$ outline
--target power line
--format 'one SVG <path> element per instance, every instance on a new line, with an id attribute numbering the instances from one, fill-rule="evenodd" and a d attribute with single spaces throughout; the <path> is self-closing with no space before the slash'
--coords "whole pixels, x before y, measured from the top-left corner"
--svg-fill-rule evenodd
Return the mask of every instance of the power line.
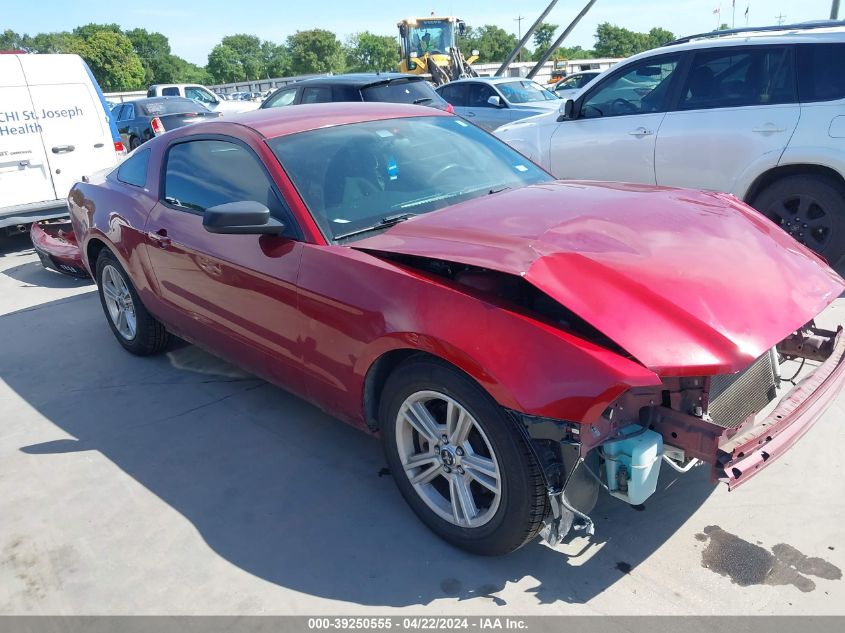
<path id="1" fill-rule="evenodd" d="M 777 21 L 777 25 L 783 25 L 784 21 L 787 16 L 781 13 L 780 14 L 776 16 Z"/>
<path id="2" fill-rule="evenodd" d="M 520 15 L 513 20 L 518 22 L 518 41 L 522 39 L 521 22 L 526 18 Z M 522 49 L 519 50 L 518 57 L 518 61 L 521 62 Z"/>

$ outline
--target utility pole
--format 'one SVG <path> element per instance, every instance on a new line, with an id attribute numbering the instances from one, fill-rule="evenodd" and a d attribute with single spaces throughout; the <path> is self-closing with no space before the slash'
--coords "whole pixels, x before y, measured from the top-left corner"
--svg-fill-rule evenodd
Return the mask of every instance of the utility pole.
<path id="1" fill-rule="evenodd" d="M 786 17 L 782 12 L 780 14 L 776 16 L 778 26 L 779 25 L 783 25 L 783 24 Z"/>
<path id="2" fill-rule="evenodd" d="M 832 4 L 831 8 L 830 19 L 834 20 L 838 20 L 839 7 L 840 3 L 839 0 L 832 0 Z"/>
<path id="3" fill-rule="evenodd" d="M 521 23 L 526 17 L 520 15 L 513 20 L 518 22 L 518 40 L 522 40 Z M 521 62 L 522 49 L 520 49 L 518 55 L 518 62 Z"/>

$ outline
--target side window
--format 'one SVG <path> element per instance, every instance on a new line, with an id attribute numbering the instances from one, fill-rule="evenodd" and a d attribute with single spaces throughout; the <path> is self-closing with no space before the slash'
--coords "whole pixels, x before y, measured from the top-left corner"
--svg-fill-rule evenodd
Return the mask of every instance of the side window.
<path id="1" fill-rule="evenodd" d="M 217 102 L 215 98 L 207 91 L 203 89 L 195 87 L 185 87 L 185 96 L 190 99 L 206 104 L 213 104 Z"/>
<path id="2" fill-rule="evenodd" d="M 307 87 L 303 88 L 301 103 L 305 104 L 316 103 L 322 103 L 331 102 L 332 100 L 331 87 L 317 86 L 315 87 Z"/>
<path id="3" fill-rule="evenodd" d="M 201 212 L 210 207 L 231 202 L 254 201 L 267 206 L 273 215 L 287 220 L 283 204 L 277 196 L 266 173 L 256 157 L 250 151 L 235 143 L 216 140 L 196 140 L 173 145 L 168 151 L 164 182 L 164 200 L 172 205 Z"/>
<path id="4" fill-rule="evenodd" d="M 797 46 L 798 62 L 798 86 L 801 102 L 827 101 L 845 98 L 845 43 L 831 43 L 829 44 L 805 44 Z"/>
<path id="5" fill-rule="evenodd" d="M 460 83 L 458 84 L 448 84 L 440 90 L 440 94 L 446 101 L 455 106 L 464 107 L 467 105 L 466 95 L 468 83 Z"/>
<path id="6" fill-rule="evenodd" d="M 295 99 L 297 88 L 292 88 L 280 92 L 273 97 L 264 107 L 267 108 L 281 107 L 291 105 Z"/>
<path id="7" fill-rule="evenodd" d="M 166 87 L 161 90 L 162 96 L 181 96 L 178 87 Z"/>
<path id="8" fill-rule="evenodd" d="M 588 95 L 581 108 L 581 116 L 585 118 L 595 118 L 639 114 L 664 111 L 667 105 L 670 87 L 680 59 L 679 54 L 644 60 L 629 66 L 619 73 L 609 77 Z"/>
<path id="9" fill-rule="evenodd" d="M 150 155 L 150 150 L 145 150 L 135 154 L 124 161 L 118 169 L 116 177 L 121 182 L 138 187 L 142 188 L 146 186 L 148 166 Z"/>
<path id="10" fill-rule="evenodd" d="M 135 118 L 134 110 L 135 112 L 135 106 L 132 104 L 126 104 L 122 110 L 118 121 L 129 121 Z"/>
<path id="11" fill-rule="evenodd" d="M 791 48 L 766 48 L 753 46 L 738 50 L 712 50 L 696 53 L 681 93 L 679 108 L 684 110 L 764 105 L 795 102 L 795 77 Z"/>
<path id="12" fill-rule="evenodd" d="M 121 121 L 121 114 L 123 110 L 124 110 L 126 106 L 122 104 L 113 107 L 111 111 L 111 116 L 114 121 Z"/>
<path id="13" fill-rule="evenodd" d="M 468 107 L 483 108 L 494 108 L 491 104 L 487 103 L 488 98 L 492 96 L 498 96 L 491 86 L 481 83 L 468 83 L 467 99 Z"/>

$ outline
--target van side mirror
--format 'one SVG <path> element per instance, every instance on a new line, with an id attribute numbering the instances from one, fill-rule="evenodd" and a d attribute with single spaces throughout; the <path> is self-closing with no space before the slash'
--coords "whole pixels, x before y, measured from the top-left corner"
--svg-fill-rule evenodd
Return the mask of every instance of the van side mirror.
<path id="1" fill-rule="evenodd" d="M 268 208 L 260 203 L 253 201 L 242 201 L 222 204 L 206 209 L 203 215 L 203 226 L 208 232 L 218 234 L 265 234 L 278 235 L 284 231 L 285 225 L 271 216 Z"/>

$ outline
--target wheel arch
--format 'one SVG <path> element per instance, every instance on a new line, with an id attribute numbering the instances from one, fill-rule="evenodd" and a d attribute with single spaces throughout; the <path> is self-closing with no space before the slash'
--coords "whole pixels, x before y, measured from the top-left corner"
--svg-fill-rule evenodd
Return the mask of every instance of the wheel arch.
<path id="1" fill-rule="evenodd" d="M 751 184 L 743 198 L 746 203 L 753 205 L 754 200 L 769 186 L 781 178 L 797 175 L 815 175 L 828 178 L 837 183 L 845 191 L 845 179 L 840 172 L 829 166 L 811 163 L 793 163 L 779 165 L 768 170 L 759 175 Z"/>
<path id="2" fill-rule="evenodd" d="M 96 237 L 92 237 L 87 243 L 85 252 L 86 262 L 93 279 L 96 279 L 96 263 L 103 249 L 110 250 L 105 241 Z"/>

